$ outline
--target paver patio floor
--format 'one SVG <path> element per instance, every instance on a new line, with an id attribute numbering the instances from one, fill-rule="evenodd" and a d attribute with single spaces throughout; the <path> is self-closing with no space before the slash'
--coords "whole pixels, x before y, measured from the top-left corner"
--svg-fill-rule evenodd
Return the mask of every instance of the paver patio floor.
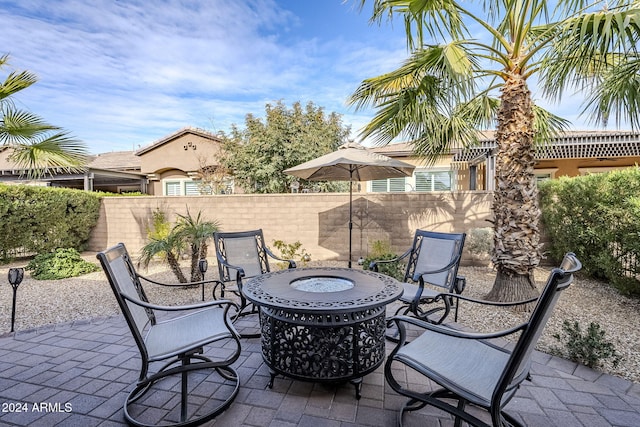
<path id="1" fill-rule="evenodd" d="M 122 410 L 123 400 L 139 375 L 140 361 L 137 349 L 122 316 L 111 317 L 58 325 L 22 332 L 0 338 L 0 426 L 125 426 Z M 398 407 L 405 401 L 385 384 L 381 367 L 363 379 L 362 399 L 356 400 L 353 386 L 348 383 L 336 386 L 297 381 L 277 376 L 272 390 L 268 388 L 269 372 L 262 358 L 259 338 L 243 339 L 242 355 L 235 365 L 241 376 L 241 390 L 229 409 L 205 425 L 212 426 L 312 426 L 316 427 L 379 426 L 395 426 Z M 605 375 L 569 361 L 536 352 L 532 369 L 532 381 L 524 383 L 506 408 L 528 426 L 640 426 L 640 385 L 617 377 Z M 434 409 L 425 409 L 405 416 L 405 426 L 451 426 L 454 422 L 448 415 Z M 149 401 L 149 411 L 156 411 L 159 418 L 164 417 L 163 404 Z M 239 330 L 256 326 L 249 316 L 238 323 Z M 387 342 L 387 353 L 393 345 Z"/>

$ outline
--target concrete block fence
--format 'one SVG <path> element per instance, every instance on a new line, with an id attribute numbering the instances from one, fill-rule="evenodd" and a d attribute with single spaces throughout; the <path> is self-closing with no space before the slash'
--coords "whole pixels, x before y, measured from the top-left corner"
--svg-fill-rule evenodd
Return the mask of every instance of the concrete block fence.
<path id="1" fill-rule="evenodd" d="M 349 195 L 342 193 L 238 195 L 175 197 L 109 197 L 102 200 L 99 221 L 92 233 L 88 250 L 99 251 L 119 242 L 124 242 L 132 254 L 137 254 L 146 242 L 147 230 L 154 210 L 162 209 L 173 224 L 178 213 L 184 215 L 189 211 L 194 217 L 199 211 L 204 219 L 219 221 L 222 231 L 238 231 L 262 228 L 269 246 L 275 239 L 289 243 L 300 241 L 313 260 L 348 260 Z M 387 240 L 399 254 L 410 246 L 413 234 L 416 229 L 450 232 L 468 232 L 471 228 L 490 227 L 492 192 L 439 192 L 435 193 L 357 193 L 353 195 L 352 234 L 353 260 L 367 256 L 376 240 Z"/>

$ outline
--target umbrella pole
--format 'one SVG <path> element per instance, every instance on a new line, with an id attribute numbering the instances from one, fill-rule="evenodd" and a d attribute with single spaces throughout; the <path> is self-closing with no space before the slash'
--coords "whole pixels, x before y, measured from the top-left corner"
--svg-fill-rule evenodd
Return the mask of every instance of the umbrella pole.
<path id="1" fill-rule="evenodd" d="M 352 219 L 352 198 L 353 170 L 350 170 L 350 178 L 349 182 L 350 188 L 349 211 L 349 249 L 348 268 L 352 268 L 352 230 L 353 226 Z"/>

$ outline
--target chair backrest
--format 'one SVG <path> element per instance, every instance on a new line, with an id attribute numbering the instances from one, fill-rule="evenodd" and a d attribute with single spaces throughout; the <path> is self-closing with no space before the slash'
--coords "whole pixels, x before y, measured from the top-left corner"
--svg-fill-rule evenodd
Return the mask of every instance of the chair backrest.
<path id="1" fill-rule="evenodd" d="M 466 235 L 465 233 L 445 233 L 420 230 L 416 230 L 405 273 L 404 282 L 410 281 L 417 282 L 422 272 L 439 270 L 445 268 L 448 264 L 455 263 L 450 268 L 442 272 L 424 275 L 423 279 L 426 283 L 452 290 L 455 282 Z"/>
<path id="2" fill-rule="evenodd" d="M 262 229 L 240 232 L 215 232 L 213 236 L 218 264 L 220 281 L 227 282 L 235 279 L 235 270 L 229 268 L 226 264 L 237 267 L 241 267 L 244 270 L 245 278 L 253 277 L 270 271 L 266 249 Z"/>
<path id="3" fill-rule="evenodd" d="M 528 375 L 531 362 L 531 356 L 547 322 L 551 315 L 562 291 L 566 289 L 573 281 L 573 274 L 581 269 L 582 265 L 573 253 L 567 253 L 559 267 L 552 270 L 533 311 L 511 354 L 510 358 L 494 393 L 494 399 L 503 400 L 515 392 L 518 386 Z"/>
<path id="4" fill-rule="evenodd" d="M 126 298 L 137 301 L 149 302 L 136 272 L 132 261 L 123 243 L 120 243 L 110 248 L 97 254 L 97 256 L 107 277 L 122 312 L 138 346 L 142 354 L 146 355 L 146 348 L 144 344 L 143 332 L 147 326 L 156 324 L 155 315 L 152 310 L 142 307 L 127 300 Z"/>

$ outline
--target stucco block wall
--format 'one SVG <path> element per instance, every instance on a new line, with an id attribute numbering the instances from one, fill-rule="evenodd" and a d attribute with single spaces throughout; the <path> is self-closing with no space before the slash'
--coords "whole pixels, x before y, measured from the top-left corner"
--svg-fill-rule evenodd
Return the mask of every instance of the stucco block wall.
<path id="1" fill-rule="evenodd" d="M 219 221 L 222 231 L 238 231 L 262 228 L 268 245 L 277 239 L 289 243 L 300 242 L 314 260 L 346 260 L 348 255 L 349 194 L 306 194 L 295 194 L 198 196 L 194 197 L 111 197 L 103 199 L 98 224 L 93 231 L 89 244 L 89 250 L 99 251 L 119 242 L 124 242 L 132 254 L 137 254 L 146 241 L 146 231 L 154 209 L 162 209 L 168 214 L 170 221 L 174 222 L 177 214 L 185 215 L 188 209 L 194 216 L 201 212 L 204 219 Z M 490 226 L 492 193 L 480 192 L 444 192 L 440 193 L 383 193 L 353 194 L 353 228 L 352 241 L 354 262 L 360 256 L 366 257 L 376 239 L 390 241 L 394 250 L 400 253 L 409 247 L 415 230 L 420 229 L 449 232 L 467 232 L 473 228 Z"/>

